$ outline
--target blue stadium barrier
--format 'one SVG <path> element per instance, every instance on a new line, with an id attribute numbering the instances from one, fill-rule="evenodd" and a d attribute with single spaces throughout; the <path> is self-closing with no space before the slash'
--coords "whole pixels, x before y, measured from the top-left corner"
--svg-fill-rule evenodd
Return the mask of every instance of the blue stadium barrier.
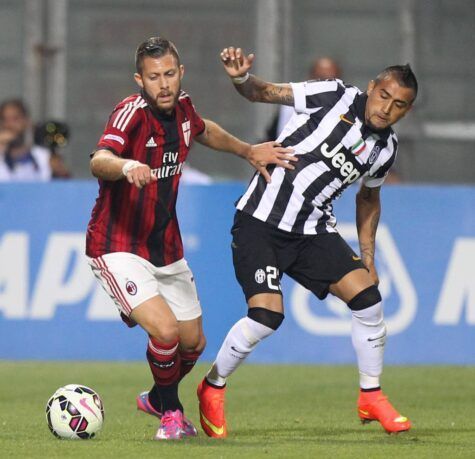
<path id="1" fill-rule="evenodd" d="M 119 321 L 114 305 L 98 286 L 84 259 L 84 234 L 98 186 L 92 181 L 72 181 L 63 183 L 35 184 L 1 184 L 0 192 L 0 359 L 80 359 L 135 360 L 144 358 L 146 338 L 140 329 L 129 330 Z M 475 364 L 475 187 L 388 186 L 382 190 L 383 210 L 378 236 L 377 264 L 381 280 L 380 288 L 385 301 L 385 315 L 390 333 L 385 361 L 395 364 Z M 212 361 L 229 327 L 246 312 L 244 297 L 234 277 L 231 258 L 229 233 L 234 211 L 233 203 L 244 190 L 243 184 L 218 184 L 209 187 L 182 186 L 179 199 L 179 211 L 187 258 L 195 275 L 204 312 L 204 325 L 208 343 L 203 359 Z M 283 282 L 286 316 L 283 326 L 251 356 L 254 362 L 337 363 L 355 362 L 350 337 L 350 315 L 344 304 L 332 298 L 320 301 L 286 277 Z M 349 243 L 356 246 L 353 187 L 335 205 L 340 231 Z"/>

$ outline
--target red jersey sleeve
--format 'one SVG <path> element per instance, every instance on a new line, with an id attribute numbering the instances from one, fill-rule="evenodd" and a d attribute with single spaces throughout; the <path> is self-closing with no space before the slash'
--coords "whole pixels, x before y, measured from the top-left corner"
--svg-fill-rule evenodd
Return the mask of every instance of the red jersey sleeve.
<path id="1" fill-rule="evenodd" d="M 192 134 L 194 138 L 195 137 L 201 134 L 202 134 L 205 129 L 205 123 L 201 117 L 196 111 L 192 103 L 191 105 L 192 110 L 191 123 Z"/>
<path id="2" fill-rule="evenodd" d="M 126 99 L 117 105 L 110 116 L 103 133 L 97 145 L 97 150 L 102 148 L 111 150 L 118 155 L 121 156 L 126 148 L 129 146 L 129 138 L 131 133 L 141 120 L 143 112 L 141 109 L 147 105 L 144 99 L 139 95 L 135 95 Z"/>
<path id="3" fill-rule="evenodd" d="M 188 94 L 183 91 L 180 96 L 180 102 L 184 105 L 182 105 L 190 120 L 191 134 L 193 138 L 203 133 L 205 127 L 205 123 L 201 117 L 197 112 Z"/>

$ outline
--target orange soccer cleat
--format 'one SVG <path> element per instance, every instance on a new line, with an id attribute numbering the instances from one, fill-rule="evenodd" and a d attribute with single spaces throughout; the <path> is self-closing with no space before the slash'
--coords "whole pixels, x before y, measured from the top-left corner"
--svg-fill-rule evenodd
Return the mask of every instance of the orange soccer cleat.
<path id="1" fill-rule="evenodd" d="M 204 431 L 209 437 L 218 438 L 223 438 L 227 437 L 227 430 L 224 412 L 225 392 L 225 387 L 220 389 L 210 386 L 205 379 L 199 384 L 197 391 L 199 402 L 200 423 Z"/>
<path id="2" fill-rule="evenodd" d="M 411 427 L 411 423 L 408 418 L 400 415 L 388 400 L 381 390 L 371 392 L 364 392 L 360 391 L 358 402 L 358 414 L 363 424 L 373 421 L 379 421 L 388 434 L 401 432 L 409 430 Z"/>

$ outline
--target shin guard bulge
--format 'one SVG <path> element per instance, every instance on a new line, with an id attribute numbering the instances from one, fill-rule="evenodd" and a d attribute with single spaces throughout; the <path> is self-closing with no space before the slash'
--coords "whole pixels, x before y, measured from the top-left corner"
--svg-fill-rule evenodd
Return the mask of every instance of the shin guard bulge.
<path id="1" fill-rule="evenodd" d="M 360 384 L 363 389 L 368 389 L 379 386 L 379 378 L 382 372 L 384 351 L 386 339 L 386 327 L 383 320 L 383 314 L 380 294 L 376 287 L 371 287 L 362 292 L 349 302 L 349 306 L 352 310 L 352 342 L 357 356 L 358 366 L 360 374 Z"/>
<path id="2" fill-rule="evenodd" d="M 180 366 L 181 359 L 178 350 L 178 340 L 172 343 L 166 344 L 161 343 L 152 337 L 150 337 L 146 353 L 150 368 L 156 385 L 159 386 L 167 386 L 178 382 L 180 375 Z"/>
<path id="3" fill-rule="evenodd" d="M 194 351 L 190 352 L 180 351 L 181 362 L 180 365 L 180 374 L 179 379 L 182 379 L 192 370 L 200 356 L 203 351 Z"/>
<path id="4" fill-rule="evenodd" d="M 257 345 L 260 341 L 269 336 L 280 326 L 284 318 L 283 314 L 268 310 L 264 308 L 250 308 L 248 316 L 241 319 L 232 327 L 225 339 L 219 351 L 215 362 L 207 377 L 208 381 L 217 385 L 224 385 L 223 380 L 233 373 L 238 366 L 244 361 Z"/>

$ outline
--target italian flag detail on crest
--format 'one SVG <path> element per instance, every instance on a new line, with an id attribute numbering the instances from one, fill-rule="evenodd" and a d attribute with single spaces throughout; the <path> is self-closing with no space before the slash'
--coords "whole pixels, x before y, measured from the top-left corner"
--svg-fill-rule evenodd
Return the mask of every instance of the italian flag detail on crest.
<path id="1" fill-rule="evenodd" d="M 351 152 L 356 156 L 358 156 L 366 147 L 365 140 L 364 142 L 363 138 L 360 138 L 351 148 Z"/>

